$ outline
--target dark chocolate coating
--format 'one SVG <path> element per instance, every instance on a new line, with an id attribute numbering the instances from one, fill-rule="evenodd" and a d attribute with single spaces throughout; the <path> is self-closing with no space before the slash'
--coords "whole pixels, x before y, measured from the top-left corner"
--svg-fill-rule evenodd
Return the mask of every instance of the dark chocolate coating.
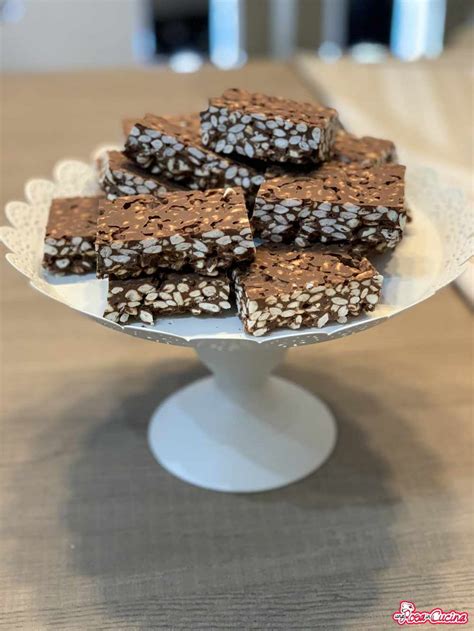
<path id="1" fill-rule="evenodd" d="M 316 103 L 306 103 L 234 89 L 229 89 L 222 96 L 209 99 L 209 108 L 201 114 L 201 133 L 203 145 L 207 146 L 219 153 L 234 153 L 254 159 L 299 164 L 320 162 L 329 159 L 334 137 L 339 125 L 336 111 L 322 106 Z"/>
<path id="2" fill-rule="evenodd" d="M 148 114 L 142 119 L 138 119 L 130 131 L 125 146 L 125 153 L 132 160 L 151 173 L 158 174 L 192 189 L 206 190 L 212 188 L 241 186 L 252 202 L 259 185 L 264 181 L 262 168 L 257 165 L 251 165 L 232 158 L 219 155 L 203 146 L 199 130 L 193 125 L 181 126 L 163 117 Z"/>
<path id="3" fill-rule="evenodd" d="M 163 177 L 153 175 L 141 168 L 129 159 L 123 152 L 113 150 L 104 152 L 98 159 L 99 175 L 99 179 L 101 187 L 107 195 L 108 199 L 112 200 L 118 197 L 125 196 L 143 194 L 151 194 L 156 196 L 160 196 L 165 192 L 181 190 L 185 190 L 184 187 Z"/>
<path id="4" fill-rule="evenodd" d="M 321 105 L 317 103 L 303 102 L 256 92 L 251 92 L 240 89 L 232 88 L 227 90 L 219 97 L 209 98 L 209 105 L 219 108 L 224 107 L 230 112 L 235 111 L 241 111 L 247 114 L 261 114 L 267 117 L 281 117 L 285 119 L 304 122 L 311 126 L 325 125 L 330 121 L 337 118 L 336 110 Z"/>
<path id="5" fill-rule="evenodd" d="M 200 116 L 199 111 L 195 113 L 191 113 L 179 115 L 163 115 L 162 118 L 179 127 L 186 129 L 193 129 L 199 133 L 200 131 Z M 122 127 L 124 135 L 127 137 L 139 118 L 127 118 L 122 120 Z"/>
<path id="6" fill-rule="evenodd" d="M 156 316 L 187 314 L 200 315 L 215 315 L 232 308 L 229 301 L 230 287 L 229 279 L 223 274 L 216 277 L 203 276 L 195 273 L 178 273 L 163 271 L 158 276 L 135 279 L 109 279 L 108 298 L 104 316 L 108 319 L 123 325 L 137 321 L 152 325 Z"/>
<path id="7" fill-rule="evenodd" d="M 98 276 L 113 276 L 128 277 L 155 273 L 158 268 L 169 268 L 177 270 L 188 268 L 207 275 L 217 275 L 219 269 L 226 269 L 233 263 L 253 259 L 254 247 L 243 195 L 241 189 L 220 189 L 204 191 L 188 191 L 169 193 L 159 197 L 147 195 L 123 197 L 113 201 L 105 200 L 101 206 L 101 213 L 98 223 L 96 247 L 98 251 Z"/>
<path id="8" fill-rule="evenodd" d="M 99 211 L 99 206 L 102 196 L 92 197 L 74 197 L 53 199 L 51 204 L 45 237 L 43 266 L 53 273 L 61 275 L 68 274 L 85 274 L 95 271 L 96 261 L 96 254 L 94 248 L 97 218 Z"/>
<path id="9" fill-rule="evenodd" d="M 381 165 L 385 163 L 392 163 L 397 161 L 396 149 L 394 143 L 391 141 L 367 136 L 359 137 L 341 130 L 336 135 L 334 143 L 332 147 L 332 159 L 341 163 L 358 165 L 365 168 Z"/>
<path id="10" fill-rule="evenodd" d="M 348 317 L 356 316 L 362 311 L 371 311 L 378 302 L 383 278 L 368 260 L 344 251 L 340 248 L 320 247 L 303 250 L 296 250 L 283 246 L 260 246 L 257 250 L 255 259 L 247 269 L 237 269 L 233 271 L 238 309 L 246 331 L 255 336 L 263 335 L 275 329 L 285 327 L 296 329 L 303 327 L 321 327 L 330 322 L 346 323 Z"/>
<path id="11" fill-rule="evenodd" d="M 328 202 L 332 204 L 341 204 L 350 203 L 360 206 L 383 206 L 399 209 L 403 208 L 404 202 L 404 181 L 405 167 L 401 165 L 385 165 L 371 169 L 362 169 L 357 166 L 342 166 L 331 164 L 322 166 L 308 175 L 296 176 L 283 176 L 265 184 L 260 188 L 259 196 L 265 197 L 273 194 L 279 198 L 287 198 L 309 200 L 319 203 Z"/>
<path id="12" fill-rule="evenodd" d="M 266 242 L 281 243 L 293 243 L 299 247 L 306 247 L 313 243 L 363 243 L 379 251 L 396 246 L 401 239 L 406 222 L 406 212 L 404 208 L 404 182 L 405 166 L 390 164 L 364 169 L 357 166 L 330 162 L 308 173 L 293 173 L 270 179 L 260 187 L 252 218 L 252 225 L 256 235 Z"/>

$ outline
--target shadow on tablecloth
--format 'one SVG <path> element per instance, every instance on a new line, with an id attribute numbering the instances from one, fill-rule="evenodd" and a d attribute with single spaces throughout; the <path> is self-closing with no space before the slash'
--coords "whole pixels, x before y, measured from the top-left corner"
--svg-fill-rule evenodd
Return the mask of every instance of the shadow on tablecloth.
<path id="1" fill-rule="evenodd" d="M 71 377 L 71 407 L 53 411 L 63 432 L 62 443 L 55 443 L 57 435 L 38 435 L 36 449 L 47 466 L 50 493 L 54 496 L 46 518 L 48 537 L 34 549 L 15 548 L 11 557 L 13 563 L 29 563 L 31 571 L 22 574 L 22 588 L 27 584 L 45 626 L 57 629 L 93 628 L 108 629 L 348 629 L 353 624 L 365 629 L 380 628 L 399 604 L 386 596 L 393 588 L 383 578 L 393 565 L 410 567 L 415 553 L 397 534 L 401 523 L 419 528 L 424 525 L 406 511 L 405 501 L 411 497 L 406 472 L 395 469 L 393 462 L 414 462 L 423 470 L 423 484 L 417 483 L 417 492 L 429 495 L 443 491 L 438 462 L 414 434 L 400 410 L 389 408 L 370 391 L 374 379 L 389 379 L 389 365 L 386 374 L 376 374 L 361 364 L 367 388 L 355 388 L 346 376 L 338 378 L 335 360 L 326 360 L 323 366 L 296 368 L 292 363 L 284 365 L 279 373 L 317 393 L 331 405 L 339 421 L 339 441 L 330 461 L 311 477 L 284 489 L 255 495 L 230 495 L 200 490 L 175 479 L 155 463 L 146 446 L 146 424 L 156 405 L 175 389 L 207 374 L 195 361 L 170 361 L 144 368 L 121 368 L 109 376 L 84 375 L 80 384 Z M 29 505 L 25 519 L 32 519 L 42 500 L 28 487 L 22 496 L 14 496 L 9 510 L 21 514 L 26 498 Z M 405 383 L 399 393 L 400 401 L 409 393 Z M 400 599 L 407 596 L 404 584 L 398 585 Z M 425 582 L 431 569 L 423 567 Z M 38 410 L 38 423 L 45 410 Z"/>

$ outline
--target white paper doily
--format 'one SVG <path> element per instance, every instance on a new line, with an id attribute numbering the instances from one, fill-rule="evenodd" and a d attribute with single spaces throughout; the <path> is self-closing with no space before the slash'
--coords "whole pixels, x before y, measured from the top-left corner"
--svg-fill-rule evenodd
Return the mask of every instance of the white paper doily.
<path id="1" fill-rule="evenodd" d="M 52 181 L 35 179 L 25 185 L 25 201 L 12 201 L 6 205 L 6 215 L 11 225 L 0 228 L 0 238 L 11 252 L 7 254 L 7 259 L 16 269 L 29 278 L 33 287 L 54 299 L 91 317 L 105 326 L 139 337 L 168 344 L 231 350 L 244 342 L 283 348 L 335 339 L 369 328 L 426 299 L 461 274 L 473 252 L 471 212 L 461 191 L 444 187 L 440 177 L 431 170 L 416 166 L 407 166 L 407 197 L 414 219 L 407 227 L 403 241 L 393 254 L 380 257 L 376 264 L 385 277 L 381 301 L 372 314 L 363 315 L 343 325 L 335 324 L 322 329 L 280 330 L 262 338 L 255 338 L 243 332 L 241 323 L 237 315 L 214 318 L 178 317 L 158 319 L 153 327 L 137 324 L 123 327 L 102 317 L 106 298 L 107 282 L 91 276 L 54 278 L 44 273 L 41 266 L 44 236 L 50 202 L 53 197 L 91 195 L 99 192 L 95 167 L 79 161 L 60 161 L 55 167 Z"/>

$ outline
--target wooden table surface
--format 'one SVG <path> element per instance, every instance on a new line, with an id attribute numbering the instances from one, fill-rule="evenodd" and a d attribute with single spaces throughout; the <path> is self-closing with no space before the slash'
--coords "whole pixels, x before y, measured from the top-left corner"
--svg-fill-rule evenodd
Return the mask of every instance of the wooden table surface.
<path id="1" fill-rule="evenodd" d="M 471 573 L 473 560 L 472 469 L 472 321 L 470 312 L 451 287 L 380 327 L 332 343 L 292 350 L 278 372 L 321 396 L 336 412 L 340 434 L 334 455 L 318 473 L 283 490 L 254 495 L 227 495 L 200 490 L 172 478 L 153 461 L 146 444 L 147 421 L 154 407 L 176 388 L 206 374 L 191 350 L 154 344 L 119 335 L 28 289 L 27 282 L 6 265 L 2 265 L 2 417 L 0 444 L 0 628 L 5 629 L 389 629 L 400 599 L 414 600 L 418 608 L 473 609 Z M 161 113 L 199 108 L 207 95 L 235 85 L 301 98 L 311 96 L 291 67 L 258 63 L 227 73 L 207 69 L 196 75 L 174 75 L 161 70 L 12 76 L 3 77 L 2 130 L 2 201 L 21 197 L 23 183 L 30 176 L 48 176 L 55 161 L 65 156 L 87 158 L 95 143 L 120 138 L 120 117 L 151 111 Z"/>

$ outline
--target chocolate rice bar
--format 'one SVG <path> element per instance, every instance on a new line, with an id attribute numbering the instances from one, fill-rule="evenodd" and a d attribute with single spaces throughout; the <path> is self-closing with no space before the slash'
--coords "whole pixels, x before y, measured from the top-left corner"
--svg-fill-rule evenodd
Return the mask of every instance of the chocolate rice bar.
<path id="1" fill-rule="evenodd" d="M 230 309 L 231 305 L 229 301 L 230 285 L 228 277 L 224 274 L 214 277 L 205 276 L 194 273 L 185 274 L 173 272 L 163 272 L 157 276 L 134 279 L 109 279 L 107 304 L 104 315 L 106 319 L 122 324 L 129 324 L 133 322 L 142 322 L 146 324 L 153 324 L 155 317 L 170 315 L 190 314 L 195 315 L 216 315 Z"/>
<path id="2" fill-rule="evenodd" d="M 148 114 L 142 119 L 136 120 L 126 140 L 125 149 L 126 155 L 143 168 L 154 174 L 158 174 L 180 183 L 189 188 L 202 190 L 230 186 L 240 186 L 247 193 L 254 196 L 259 185 L 264 181 L 263 170 L 248 164 L 239 162 L 232 158 L 219 155 L 202 146 L 199 130 L 192 127 L 181 127 L 163 117 Z"/>
<path id="3" fill-rule="evenodd" d="M 334 143 L 332 147 L 332 160 L 346 164 L 358 165 L 361 169 L 388 163 L 397 163 L 397 157 L 394 143 L 388 140 L 365 136 L 359 137 L 339 129 L 336 135 Z"/>
<path id="4" fill-rule="evenodd" d="M 114 201 L 106 200 L 101 204 L 101 212 L 98 222 L 96 248 L 98 252 L 97 273 L 99 277 L 111 276 L 124 278 L 155 274 L 158 269 L 167 268 L 175 270 L 188 269 L 210 276 L 217 276 L 220 271 L 229 268 L 231 264 L 251 260 L 255 250 L 243 196 L 242 189 L 173 192 L 160 197 L 145 195 L 118 198 Z"/>
<path id="5" fill-rule="evenodd" d="M 331 149 L 338 126 L 338 119 L 336 110 L 313 103 L 300 102 L 236 89 L 231 89 L 224 92 L 222 96 L 209 99 L 208 109 L 201 113 L 202 144 L 217 152 L 226 154 L 235 153 L 253 159 L 301 164 L 325 161 L 330 158 Z"/>
<path id="6" fill-rule="evenodd" d="M 164 115 L 161 117 L 173 124 L 186 129 L 192 129 L 200 133 L 200 115 L 197 111 L 196 113 L 191 113 L 180 115 Z M 137 118 L 127 118 L 122 120 L 122 127 L 124 135 L 127 137 L 137 121 Z"/>
<path id="7" fill-rule="evenodd" d="M 96 253 L 94 247 L 97 217 L 99 212 L 99 202 L 104 198 L 97 196 L 92 197 L 79 197 L 57 198 L 52 200 L 49 215 L 45 236 L 43 267 L 55 274 L 61 275 L 70 274 L 86 274 L 95 271 L 96 263 Z"/>
<path id="8" fill-rule="evenodd" d="M 151 194 L 156 196 L 160 196 L 169 191 L 184 190 L 183 187 L 173 182 L 162 177 L 155 176 L 142 169 L 137 165 L 127 158 L 123 152 L 113 150 L 111 151 L 105 151 L 98 157 L 99 177 L 99 182 L 108 199 L 112 200 L 118 197 L 142 194 Z"/>
<path id="9" fill-rule="evenodd" d="M 305 250 L 297 250 L 284 246 L 260 246 L 257 250 L 255 259 L 247 269 L 234 269 L 233 276 L 238 310 L 246 332 L 258 337 L 277 329 L 287 327 L 294 329 L 305 327 L 322 327 L 331 322 L 345 323 L 349 317 L 355 317 L 363 311 L 372 311 L 379 300 L 383 278 L 367 259 L 356 257 L 338 248 L 322 247 Z"/>
<path id="10" fill-rule="evenodd" d="M 282 176 L 268 181 L 259 188 L 252 219 L 253 232 L 265 242 L 282 243 L 292 243 L 301 248 L 316 242 L 361 243 L 379 251 L 396 246 L 401 239 L 406 222 L 406 211 L 404 207 L 404 179 L 405 167 L 400 165 L 386 165 L 365 169 L 330 163 L 308 174 Z"/>

